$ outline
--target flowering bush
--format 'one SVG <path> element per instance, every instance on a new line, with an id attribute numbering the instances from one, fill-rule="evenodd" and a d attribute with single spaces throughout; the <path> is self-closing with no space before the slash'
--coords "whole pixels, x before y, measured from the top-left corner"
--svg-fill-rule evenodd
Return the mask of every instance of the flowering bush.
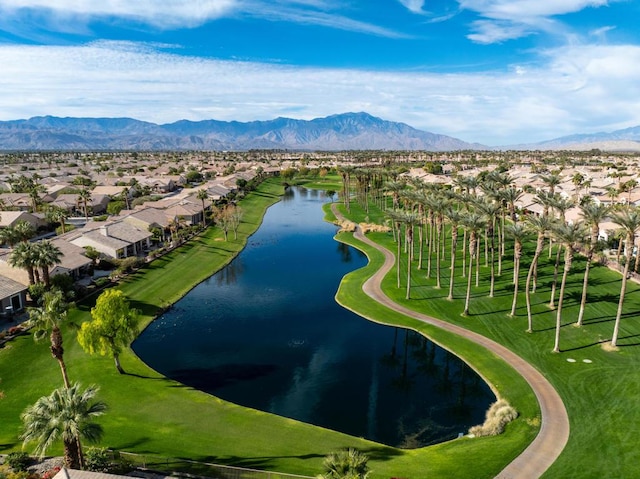
<path id="1" fill-rule="evenodd" d="M 61 467 L 57 466 L 47 471 L 42 475 L 42 479 L 52 479 L 61 469 Z"/>

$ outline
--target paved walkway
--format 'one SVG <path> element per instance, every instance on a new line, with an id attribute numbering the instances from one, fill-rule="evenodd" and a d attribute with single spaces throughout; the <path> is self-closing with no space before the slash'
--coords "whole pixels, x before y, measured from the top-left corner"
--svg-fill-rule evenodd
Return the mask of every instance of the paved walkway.
<path id="1" fill-rule="evenodd" d="M 361 241 L 373 247 L 384 254 L 385 260 L 384 264 L 363 286 L 364 292 L 373 299 L 391 309 L 471 340 L 491 351 L 508 363 L 529 383 L 535 394 L 540 405 L 541 413 L 541 427 L 539 433 L 531 444 L 496 476 L 496 479 L 538 479 L 551 465 L 564 449 L 569 437 L 569 419 L 562 400 L 554 388 L 539 371 L 507 348 L 481 335 L 461 327 L 411 310 L 392 301 L 381 289 L 381 283 L 386 274 L 394 267 L 395 261 L 394 254 L 369 239 L 362 232 L 358 226 L 354 236 Z M 338 219 L 344 219 L 333 203 L 332 210 Z"/>

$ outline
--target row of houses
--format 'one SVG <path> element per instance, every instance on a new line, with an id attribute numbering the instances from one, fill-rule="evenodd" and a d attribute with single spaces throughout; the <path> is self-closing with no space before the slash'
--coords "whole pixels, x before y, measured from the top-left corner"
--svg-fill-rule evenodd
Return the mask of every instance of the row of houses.
<path id="1" fill-rule="evenodd" d="M 170 237 L 171 229 L 180 225 L 185 227 L 201 224 L 215 202 L 224 198 L 235 189 L 232 177 L 205 184 L 196 189 L 186 189 L 158 200 L 147 202 L 133 209 L 122 211 L 118 216 L 110 216 L 104 221 L 90 220 L 80 227 L 54 237 L 49 240 L 63 253 L 60 263 L 51 268 L 50 275 L 65 274 L 77 280 L 88 275 L 93 263 L 86 255 L 86 247 L 92 247 L 106 258 L 120 259 L 135 256 L 146 256 L 153 248 L 154 231 L 160 233 L 159 241 L 166 240 Z M 25 307 L 29 279 L 26 270 L 12 267 L 9 260 L 12 249 L 0 249 L 0 316 L 19 311 Z M 13 226 L 20 221 L 26 221 L 37 229 L 47 224 L 43 216 L 22 210 L 16 211 L 0 211 L 0 228 Z M 208 197 L 204 200 L 198 198 L 199 191 L 204 189 Z M 58 199 L 63 198 L 67 195 L 60 195 Z"/>

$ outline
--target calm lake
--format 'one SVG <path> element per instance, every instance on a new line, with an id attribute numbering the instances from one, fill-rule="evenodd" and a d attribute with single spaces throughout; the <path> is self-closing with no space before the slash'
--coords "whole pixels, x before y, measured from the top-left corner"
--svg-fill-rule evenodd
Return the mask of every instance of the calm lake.
<path id="1" fill-rule="evenodd" d="M 483 422 L 485 412 L 495 397 L 483 380 L 461 360 L 416 333 L 372 323 L 340 307 L 334 299 L 342 276 L 367 264 L 367 258 L 357 250 L 335 241 L 336 226 L 323 222 L 322 204 L 329 201 L 322 192 L 300 188 L 289 189 L 281 201 L 268 210 L 258 231 L 250 238 L 247 246 L 233 262 L 194 289 L 165 314 L 152 323 L 133 344 L 134 351 L 149 365 L 166 376 L 234 403 L 306 422 L 394 446 L 414 448 L 454 438 L 471 426 Z"/>

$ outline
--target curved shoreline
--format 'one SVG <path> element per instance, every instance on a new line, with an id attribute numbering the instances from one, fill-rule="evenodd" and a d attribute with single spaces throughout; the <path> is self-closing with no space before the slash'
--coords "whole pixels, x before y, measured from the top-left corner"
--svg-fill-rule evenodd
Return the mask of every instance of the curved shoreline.
<path id="1" fill-rule="evenodd" d="M 395 256 L 390 251 L 369 239 L 362 232 L 358 225 L 354 234 L 355 238 L 372 247 L 384 255 L 384 264 L 363 285 L 363 291 L 374 300 L 392 310 L 468 339 L 484 347 L 498 356 L 514 368 L 530 385 L 540 406 L 541 416 L 541 426 L 537 436 L 526 449 L 502 470 L 495 478 L 500 479 L 538 479 L 550 467 L 564 449 L 569 437 L 569 421 L 565 406 L 556 390 L 539 371 L 516 354 L 500 344 L 479 334 L 461 327 L 409 309 L 392 301 L 382 290 L 381 285 L 383 278 L 395 265 Z M 344 219 L 343 215 L 337 210 L 336 205 L 332 203 L 331 208 L 336 218 Z"/>

